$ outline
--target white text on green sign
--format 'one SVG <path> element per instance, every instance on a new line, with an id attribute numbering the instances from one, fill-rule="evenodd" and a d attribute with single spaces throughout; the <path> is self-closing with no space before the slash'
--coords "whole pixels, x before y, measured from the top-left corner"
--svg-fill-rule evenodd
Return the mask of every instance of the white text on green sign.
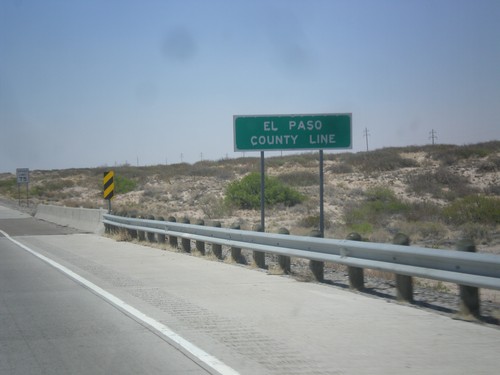
<path id="1" fill-rule="evenodd" d="M 234 142 L 235 151 L 245 151 L 313 149 L 352 149 L 351 124 L 351 114 L 320 114 L 318 115 L 280 115 L 258 116 L 234 116 L 233 120 L 234 130 Z"/>

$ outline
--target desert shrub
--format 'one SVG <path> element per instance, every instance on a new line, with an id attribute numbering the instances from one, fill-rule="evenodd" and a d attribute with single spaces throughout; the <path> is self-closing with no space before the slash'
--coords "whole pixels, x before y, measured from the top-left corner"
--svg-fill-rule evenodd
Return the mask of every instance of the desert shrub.
<path id="1" fill-rule="evenodd" d="M 367 223 L 374 227 L 383 225 L 386 219 L 394 215 L 405 214 L 408 212 L 409 208 L 408 204 L 399 200 L 390 189 L 382 187 L 376 187 L 368 190 L 365 194 L 365 198 L 363 201 L 347 207 L 344 211 L 344 220 L 347 226 L 355 230 L 356 228 L 361 232 L 359 227 L 366 226 Z"/>
<path id="2" fill-rule="evenodd" d="M 331 173 L 338 174 L 352 173 L 354 170 L 352 166 L 344 162 L 340 163 L 338 163 L 330 166 L 325 170 Z"/>
<path id="3" fill-rule="evenodd" d="M 488 142 L 462 146 L 446 145 L 441 145 L 431 150 L 430 155 L 433 159 L 438 161 L 443 165 L 453 165 L 460 161 L 475 157 L 478 158 L 483 158 L 495 152 L 497 152 L 500 147 L 500 141 L 491 141 L 493 142 Z"/>
<path id="4" fill-rule="evenodd" d="M 295 171 L 297 172 L 292 172 L 279 175 L 277 178 L 283 183 L 287 185 L 294 186 L 306 186 L 319 185 L 319 173 L 316 173 L 308 171 Z"/>
<path id="5" fill-rule="evenodd" d="M 246 209 L 256 209 L 260 207 L 260 188 L 261 178 L 259 173 L 251 173 L 240 180 L 230 183 L 226 189 L 226 202 L 239 208 Z M 285 185 L 275 177 L 265 176 L 265 203 L 270 206 L 281 203 L 288 207 L 302 202 L 304 198 L 299 192 Z"/>
<path id="6" fill-rule="evenodd" d="M 284 156 L 267 158 L 265 163 L 270 167 L 276 168 L 282 166 L 286 164 L 294 164 L 299 165 L 303 167 L 313 167 L 317 165 L 319 157 L 317 152 L 308 152 L 304 153 L 301 153 Z"/>
<path id="7" fill-rule="evenodd" d="M 500 224 L 500 198 L 477 195 L 471 195 L 457 200 L 451 203 L 443 209 L 443 217 L 446 222 L 459 225 L 469 223 L 496 224 Z"/>
<path id="8" fill-rule="evenodd" d="M 302 217 L 299 222 L 298 225 L 305 228 L 317 228 L 319 227 L 320 219 L 319 215 L 310 215 L 308 216 Z"/>
<path id="9" fill-rule="evenodd" d="M 6 196 L 13 197 L 17 194 L 17 180 L 14 176 L 14 178 L 11 178 L 0 180 L 0 194 L 2 194 Z"/>
<path id="10" fill-rule="evenodd" d="M 185 168 L 185 175 L 191 176 L 204 177 L 215 177 L 222 180 L 226 180 L 230 178 L 234 177 L 234 173 L 231 169 L 222 167 L 219 166 L 219 163 L 212 161 L 201 161 L 194 164 Z"/>
<path id="11" fill-rule="evenodd" d="M 374 229 L 372 224 L 366 222 L 363 222 L 359 223 L 353 223 L 348 226 L 349 230 L 349 231 L 358 233 L 362 235 L 365 235 L 373 232 Z"/>
<path id="12" fill-rule="evenodd" d="M 406 177 L 409 191 L 419 194 L 429 194 L 435 198 L 451 200 L 474 193 L 477 189 L 469 185 L 469 182 L 467 178 L 453 173 L 446 168 L 442 167 L 433 172 L 426 172 L 418 174 L 410 174 Z"/>
<path id="13" fill-rule="evenodd" d="M 219 218 L 223 218 L 232 214 L 232 209 L 231 205 L 224 199 L 218 197 L 214 195 L 208 195 L 201 198 L 199 202 L 199 205 L 202 211 L 206 216 L 207 218 L 212 219 Z"/>
<path id="14" fill-rule="evenodd" d="M 484 189 L 484 192 L 485 194 L 494 195 L 500 196 L 500 185 L 490 185 Z"/>
<path id="15" fill-rule="evenodd" d="M 426 202 L 418 202 L 408 203 L 408 208 L 405 214 L 406 220 L 415 222 L 419 221 L 423 222 L 428 221 L 432 222 L 439 221 L 441 217 L 441 207 L 431 202 L 424 201 Z"/>
<path id="16" fill-rule="evenodd" d="M 50 198 L 56 198 L 63 199 L 67 198 L 68 194 L 63 193 L 64 188 L 72 188 L 75 184 L 74 181 L 67 179 L 56 179 L 52 180 L 47 180 L 41 181 L 34 185 L 30 189 L 30 195 L 34 197 L 43 198 L 41 197 Z"/>
<path id="17" fill-rule="evenodd" d="M 115 194 L 125 194 L 127 193 L 135 190 L 137 186 L 137 182 L 135 180 L 128 178 L 124 176 L 115 174 L 114 178 L 115 190 Z"/>
<path id="18" fill-rule="evenodd" d="M 499 157 L 495 155 L 490 155 L 487 159 L 479 163 L 477 170 L 480 173 L 486 173 L 495 172 L 499 170 L 500 170 L 500 157 Z"/>
<path id="19" fill-rule="evenodd" d="M 362 152 L 355 154 L 342 154 L 342 160 L 346 163 L 351 165 L 359 170 L 359 171 L 369 173 L 374 172 L 389 171 L 411 167 L 416 167 L 419 165 L 415 160 L 401 157 L 399 149 L 386 148 L 369 152 Z"/>
<path id="20" fill-rule="evenodd" d="M 491 235 L 494 230 L 490 225 L 478 223 L 468 223 L 460 226 L 461 237 L 471 239 L 477 242 L 487 243 L 491 241 L 492 237 Z"/>

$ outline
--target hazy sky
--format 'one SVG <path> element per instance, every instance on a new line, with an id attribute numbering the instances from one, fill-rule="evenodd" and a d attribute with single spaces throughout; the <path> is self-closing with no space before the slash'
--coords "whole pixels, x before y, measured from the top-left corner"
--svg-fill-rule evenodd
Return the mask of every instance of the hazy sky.
<path id="1" fill-rule="evenodd" d="M 429 132 L 434 129 L 440 143 L 466 144 L 500 139 L 500 0 L 239 0 L 0 0 L 0 172 L 15 171 L 16 166 L 37 169 L 107 166 L 126 163 L 143 165 L 185 162 L 243 156 L 233 151 L 233 115 L 272 114 L 352 113 L 353 152 L 365 150 L 364 129 L 369 129 L 369 148 L 429 144 Z"/>

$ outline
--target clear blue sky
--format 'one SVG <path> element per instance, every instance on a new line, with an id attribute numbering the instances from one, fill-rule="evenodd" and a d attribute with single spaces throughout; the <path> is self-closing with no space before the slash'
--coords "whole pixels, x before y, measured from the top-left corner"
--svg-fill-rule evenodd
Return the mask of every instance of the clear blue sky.
<path id="1" fill-rule="evenodd" d="M 500 139 L 500 1 L 496 0 L 261 0 L 178 0 L 0 0 L 0 172 L 15 171 L 16 166 L 37 169 L 107 166 L 125 163 L 144 165 L 166 163 L 191 162 L 241 156 L 233 151 L 233 115 L 268 114 L 353 113 L 353 152 L 366 149 L 362 130 L 369 129 L 369 148 L 429 144 L 429 131 L 435 129 L 440 143 L 464 144 Z"/>

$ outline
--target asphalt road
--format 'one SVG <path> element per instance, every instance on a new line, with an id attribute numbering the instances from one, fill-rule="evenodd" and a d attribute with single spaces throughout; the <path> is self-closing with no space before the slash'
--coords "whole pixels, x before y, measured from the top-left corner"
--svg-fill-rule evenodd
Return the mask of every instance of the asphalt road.
<path id="1" fill-rule="evenodd" d="M 154 331 L 142 324 L 58 270 L 24 250 L 0 233 L 0 374 L 17 374 L 21 375 L 46 374 L 208 374 L 206 370 L 169 343 Z M 36 220 L 25 215 L 0 207 L 0 229 L 14 235 L 50 235 L 70 233 L 74 231 Z"/>
<path id="2" fill-rule="evenodd" d="M 0 230 L 7 228 L 17 234 L 11 239 L 0 236 L 0 374 L 160 373 L 171 374 L 203 373 L 203 368 L 226 374 L 320 375 L 359 374 L 497 374 L 500 367 L 500 329 L 454 319 L 393 301 L 362 295 L 323 284 L 299 282 L 289 277 L 272 276 L 265 272 L 244 267 L 87 234 L 58 232 L 58 227 L 40 227 L 28 217 L 0 207 Z"/>

